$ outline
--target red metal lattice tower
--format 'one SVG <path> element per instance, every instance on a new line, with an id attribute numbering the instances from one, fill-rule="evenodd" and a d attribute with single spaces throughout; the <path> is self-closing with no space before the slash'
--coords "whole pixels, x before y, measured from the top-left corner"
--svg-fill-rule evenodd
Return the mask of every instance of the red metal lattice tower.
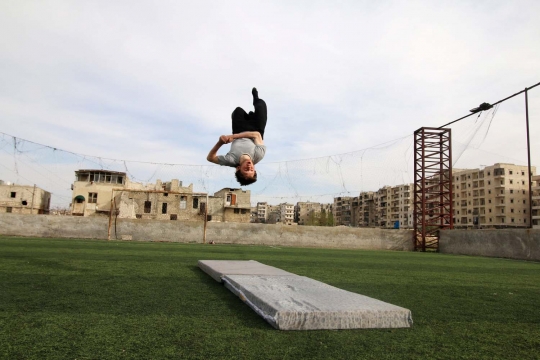
<path id="1" fill-rule="evenodd" d="M 416 251 L 438 250 L 440 229 L 453 229 L 453 209 L 452 200 L 453 196 L 452 181 L 451 134 L 451 128 L 434 128 L 424 127 L 414 131 L 415 143 L 414 180 L 414 242 Z"/>

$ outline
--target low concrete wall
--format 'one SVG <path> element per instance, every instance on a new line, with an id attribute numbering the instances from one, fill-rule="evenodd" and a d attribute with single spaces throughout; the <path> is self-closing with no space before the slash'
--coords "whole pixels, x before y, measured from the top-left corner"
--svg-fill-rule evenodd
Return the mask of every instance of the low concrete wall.
<path id="1" fill-rule="evenodd" d="M 413 251 L 412 230 L 387 230 L 372 228 L 324 227 L 233 223 L 215 223 L 209 222 L 207 228 L 207 242 L 214 241 L 221 244 L 239 244 L 308 247 L 365 249 Z M 108 217 L 77 217 L 46 215 L 32 215 L 0 214 L 0 235 L 71 238 L 107 239 Z M 203 235 L 203 222 L 190 222 L 130 219 L 117 219 L 116 232 L 113 222 L 111 239 L 142 241 L 161 241 L 191 243 L 202 243 Z"/>
<path id="2" fill-rule="evenodd" d="M 442 231 L 439 243 L 439 249 L 441 253 L 481 256 L 540 261 L 540 229 L 496 229 L 474 230 L 459 230 L 455 229 Z"/>

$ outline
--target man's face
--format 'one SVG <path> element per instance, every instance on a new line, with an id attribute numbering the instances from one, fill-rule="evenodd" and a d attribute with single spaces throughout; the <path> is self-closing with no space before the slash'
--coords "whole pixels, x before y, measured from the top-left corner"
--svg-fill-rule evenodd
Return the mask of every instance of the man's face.
<path id="1" fill-rule="evenodd" d="M 247 179 L 251 179 L 254 177 L 255 173 L 255 169 L 253 163 L 250 158 L 246 158 L 237 168 L 237 170 L 240 170 L 241 174 Z"/>

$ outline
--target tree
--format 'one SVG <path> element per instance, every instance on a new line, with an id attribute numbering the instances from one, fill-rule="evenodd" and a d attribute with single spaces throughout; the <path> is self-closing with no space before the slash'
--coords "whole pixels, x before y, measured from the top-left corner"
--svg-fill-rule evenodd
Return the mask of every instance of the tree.
<path id="1" fill-rule="evenodd" d="M 322 209 L 320 214 L 319 219 L 318 225 L 321 226 L 327 226 L 327 220 L 328 222 L 326 211 L 325 209 Z"/>
<path id="2" fill-rule="evenodd" d="M 327 222 L 327 226 L 334 226 L 334 217 L 332 212 L 330 212 L 328 213 Z"/>

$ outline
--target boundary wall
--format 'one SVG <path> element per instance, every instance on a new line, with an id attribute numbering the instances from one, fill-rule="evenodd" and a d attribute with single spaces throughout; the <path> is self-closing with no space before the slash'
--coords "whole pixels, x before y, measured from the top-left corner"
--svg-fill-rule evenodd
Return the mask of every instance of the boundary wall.
<path id="1" fill-rule="evenodd" d="M 524 260 L 540 261 L 540 229 L 494 229 L 472 230 L 462 230 L 455 229 L 441 231 L 439 246 L 440 253 L 491 257 L 495 257 Z"/>
<path id="2" fill-rule="evenodd" d="M 220 223 L 208 222 L 206 242 L 214 241 L 219 244 L 235 244 L 254 245 L 360 249 L 413 251 L 413 231 L 372 228 L 296 226 L 242 223 Z M 34 215 L 0 214 L 0 235 L 13 236 L 91 239 L 108 239 L 108 217 L 82 217 L 47 215 Z M 111 239 L 139 241 L 156 241 L 190 243 L 203 243 L 203 222 L 186 222 L 165 220 L 117 219 L 115 229 L 114 218 L 111 230 Z"/>

